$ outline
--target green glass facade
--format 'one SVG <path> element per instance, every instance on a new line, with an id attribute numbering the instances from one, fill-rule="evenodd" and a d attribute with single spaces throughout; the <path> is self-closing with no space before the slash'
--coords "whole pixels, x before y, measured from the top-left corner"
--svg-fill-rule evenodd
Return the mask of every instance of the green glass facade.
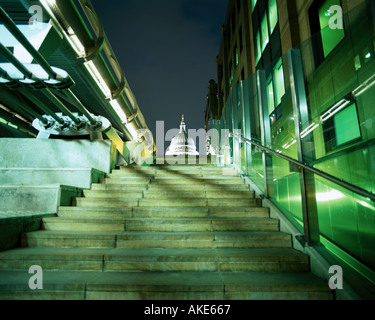
<path id="1" fill-rule="evenodd" d="M 305 83 L 303 99 L 299 100 L 298 110 L 301 121 L 298 132 L 296 124 L 295 104 L 291 81 L 295 80 L 291 72 L 290 56 L 286 53 L 268 65 L 261 68 L 255 74 L 233 86 L 220 121 L 212 121 L 210 126 L 219 129 L 240 130 L 243 137 L 263 144 L 283 155 L 298 160 L 371 193 L 375 193 L 375 91 L 375 33 L 370 1 L 365 2 L 344 15 L 344 30 L 327 30 L 327 6 L 340 5 L 340 1 L 328 0 L 321 7 L 318 18 L 322 17 L 322 30 L 293 49 L 301 55 L 303 78 Z M 351 257 L 349 263 L 374 271 L 375 267 L 375 203 L 371 199 L 361 196 L 315 174 L 312 183 L 307 187 L 316 204 L 320 242 L 332 251 L 336 248 L 337 254 L 341 251 Z M 220 157 L 221 164 L 236 164 L 264 193 L 267 186 L 269 197 L 301 233 L 305 232 L 300 177 L 300 170 L 285 160 L 270 154 L 263 158 L 263 153 L 257 147 L 233 139 L 225 156 Z M 263 18 L 259 30 L 255 30 L 255 63 L 258 64 L 265 40 L 263 31 L 273 26 L 274 19 Z M 322 43 L 325 59 L 316 63 L 314 45 L 318 42 Z M 269 115 L 263 122 L 261 114 Z M 263 137 L 269 128 L 269 137 Z M 269 1 L 269 8 L 273 7 L 273 1 Z M 228 163 L 228 151 L 231 156 Z"/>

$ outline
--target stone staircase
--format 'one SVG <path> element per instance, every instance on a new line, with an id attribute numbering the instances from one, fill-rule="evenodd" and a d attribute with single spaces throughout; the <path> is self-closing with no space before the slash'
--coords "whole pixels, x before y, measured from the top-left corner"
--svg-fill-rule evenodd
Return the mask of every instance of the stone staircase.
<path id="1" fill-rule="evenodd" d="M 74 199 L 73 207 L 60 207 L 57 217 L 43 219 L 43 230 L 22 235 L 21 248 L 0 253 L 0 299 L 148 299 L 157 300 L 190 299 L 199 300 L 284 299 L 334 299 L 327 283 L 310 273 L 309 257 L 292 249 L 291 235 L 280 232 L 279 221 L 270 218 L 269 209 L 261 207 L 261 202 L 232 168 L 220 168 L 208 166 L 161 166 L 120 168 L 84 192 L 83 197 Z M 31 276 L 28 271 L 33 264 L 43 268 L 43 290 L 29 290 L 28 283 Z"/>

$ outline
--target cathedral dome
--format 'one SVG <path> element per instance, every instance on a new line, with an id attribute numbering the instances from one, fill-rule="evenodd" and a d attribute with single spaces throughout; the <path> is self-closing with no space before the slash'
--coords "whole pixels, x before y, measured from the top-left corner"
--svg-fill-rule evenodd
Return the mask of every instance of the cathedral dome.
<path id="1" fill-rule="evenodd" d="M 196 150 L 196 148 L 195 143 L 193 139 L 189 137 L 186 131 L 186 127 L 184 119 L 184 116 L 182 116 L 182 121 L 180 126 L 180 130 L 179 134 L 175 136 L 172 140 L 170 145 L 166 152 L 166 155 L 176 155 L 174 156 L 183 155 L 199 155 L 199 154 Z"/>

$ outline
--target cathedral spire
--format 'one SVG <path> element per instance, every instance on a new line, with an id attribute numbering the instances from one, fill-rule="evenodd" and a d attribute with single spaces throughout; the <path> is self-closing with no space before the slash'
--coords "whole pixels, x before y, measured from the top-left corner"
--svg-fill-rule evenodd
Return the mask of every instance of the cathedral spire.
<path id="1" fill-rule="evenodd" d="M 182 115 L 182 120 L 180 126 L 180 133 L 186 133 L 186 126 L 185 122 L 184 115 Z"/>

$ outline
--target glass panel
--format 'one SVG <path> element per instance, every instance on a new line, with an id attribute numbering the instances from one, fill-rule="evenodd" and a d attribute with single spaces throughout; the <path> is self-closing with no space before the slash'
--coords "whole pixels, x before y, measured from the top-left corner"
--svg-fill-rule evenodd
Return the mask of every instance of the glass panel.
<path id="1" fill-rule="evenodd" d="M 331 28 L 330 23 L 331 19 L 334 19 L 337 12 L 333 12 L 331 8 L 333 6 L 341 6 L 340 0 L 326 0 L 322 6 L 319 10 L 319 18 L 324 55 L 325 58 L 332 52 L 345 36 L 345 30 L 338 28 Z"/>
<path id="2" fill-rule="evenodd" d="M 275 67 L 274 72 L 274 77 L 275 93 L 275 97 L 276 105 L 279 105 L 281 102 L 281 98 L 284 96 L 285 92 L 284 72 L 283 69 L 282 59 L 280 57 L 280 59 Z"/>
<path id="3" fill-rule="evenodd" d="M 269 42 L 268 22 L 268 21 L 266 13 L 263 17 L 261 24 L 261 43 L 262 53 L 263 53 L 265 49 Z"/>
<path id="4" fill-rule="evenodd" d="M 269 16 L 270 30 L 270 34 L 272 34 L 278 22 L 278 14 L 277 1 L 275 0 L 269 0 Z"/>
<path id="5" fill-rule="evenodd" d="M 351 106 L 337 114 L 334 118 L 335 129 L 337 144 L 339 146 L 351 141 L 355 140 L 361 137 L 361 134 L 358 122 L 358 115 L 356 105 L 352 104 Z"/>
<path id="6" fill-rule="evenodd" d="M 267 86 L 268 100 L 268 104 L 269 114 L 272 114 L 275 109 L 275 102 L 274 97 L 275 99 L 274 92 L 274 85 L 272 79 L 272 77 L 271 76 L 267 82 Z"/>
<path id="7" fill-rule="evenodd" d="M 259 62 L 262 54 L 261 44 L 260 33 L 259 29 L 258 32 L 257 32 L 255 41 L 256 43 L 256 53 L 255 51 L 256 55 L 256 66 Z"/>
<path id="8" fill-rule="evenodd" d="M 252 10 L 253 13 L 255 7 L 257 3 L 257 0 L 251 0 Z"/>

